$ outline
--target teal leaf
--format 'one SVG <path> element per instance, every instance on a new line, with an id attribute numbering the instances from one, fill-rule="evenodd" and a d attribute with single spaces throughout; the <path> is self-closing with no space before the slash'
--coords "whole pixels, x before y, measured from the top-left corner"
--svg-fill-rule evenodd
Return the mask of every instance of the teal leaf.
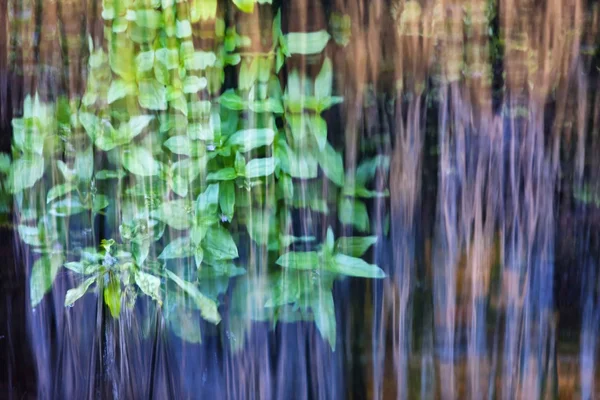
<path id="1" fill-rule="evenodd" d="M 88 183 L 91 179 L 93 174 L 94 166 L 94 158 L 93 147 L 89 146 L 87 149 L 77 152 L 75 159 L 74 167 L 76 174 L 80 181 Z"/>
<path id="2" fill-rule="evenodd" d="M 328 342 L 331 347 L 332 351 L 335 351 L 336 343 L 336 318 L 333 297 L 331 291 L 327 289 L 321 289 L 312 295 L 310 303 L 311 308 L 314 314 L 314 320 L 317 327 L 323 338 Z"/>
<path id="3" fill-rule="evenodd" d="M 97 180 L 118 179 L 125 177 L 126 175 L 124 171 L 120 170 L 114 171 L 116 170 L 100 170 L 94 175 Z"/>
<path id="4" fill-rule="evenodd" d="M 44 174 L 44 159 L 40 156 L 36 156 L 30 159 L 28 158 L 21 158 L 13 162 L 10 171 L 8 181 L 10 189 L 12 193 L 18 193 L 25 189 L 32 187 Z"/>
<path id="5" fill-rule="evenodd" d="M 249 161 L 246 165 L 245 172 L 245 178 L 251 179 L 268 176 L 274 173 L 275 167 L 275 160 L 272 156 L 268 158 L 263 158 L 253 159 Z"/>
<path id="6" fill-rule="evenodd" d="M 207 252 L 216 260 L 230 260 L 238 257 L 238 252 L 237 247 L 229 231 L 219 225 L 209 227 L 203 242 L 203 247 L 206 253 Z"/>
<path id="7" fill-rule="evenodd" d="M 335 246 L 335 251 L 341 253 L 354 257 L 362 257 L 371 246 L 377 242 L 377 236 L 366 236 L 364 237 L 342 237 L 337 240 Z"/>
<path id="8" fill-rule="evenodd" d="M 30 298 L 31 306 L 34 307 L 39 304 L 46 293 L 50 290 L 58 272 L 63 263 L 63 258 L 62 254 L 50 254 L 52 255 L 40 257 L 33 265 L 30 278 Z"/>
<path id="9" fill-rule="evenodd" d="M 197 218 L 201 219 L 205 219 L 207 217 L 213 217 L 217 212 L 219 201 L 219 194 L 220 184 L 211 184 L 207 186 L 206 190 L 197 197 L 195 209 Z"/>
<path id="10" fill-rule="evenodd" d="M 220 184 L 219 202 L 222 213 L 226 216 L 229 221 L 231 221 L 233 217 L 235 204 L 235 188 L 233 182 L 224 182 Z"/>
<path id="11" fill-rule="evenodd" d="M 157 301 L 159 305 L 162 305 L 161 292 L 160 290 L 161 286 L 161 281 L 159 277 L 146 273 L 142 271 L 137 271 L 134 276 L 135 281 L 137 285 L 142 291 L 145 294 Z"/>
<path id="12" fill-rule="evenodd" d="M 190 212 L 190 206 L 188 201 L 184 199 L 178 199 L 163 203 L 156 209 L 151 212 L 151 217 L 155 218 L 178 230 L 184 230 L 190 228 L 192 216 Z"/>
<path id="13" fill-rule="evenodd" d="M 385 278 L 387 274 L 376 265 L 370 264 L 359 258 L 350 256 L 343 254 L 336 254 L 330 263 L 326 267 L 329 271 L 347 276 L 369 278 Z"/>
<path id="14" fill-rule="evenodd" d="M 207 174 L 207 181 L 227 181 L 234 180 L 237 176 L 235 169 L 233 168 L 227 167 L 229 168 L 222 168 L 215 172 L 210 172 L 212 173 Z"/>
<path id="15" fill-rule="evenodd" d="M 65 308 L 66 307 L 73 305 L 76 301 L 85 295 L 91 285 L 96 281 L 96 277 L 92 277 L 85 280 L 82 284 L 75 288 L 69 289 L 66 294 L 64 304 Z"/>
<path id="16" fill-rule="evenodd" d="M 365 232 L 369 230 L 370 224 L 368 213 L 365 204 L 361 201 L 345 198 L 340 201 L 338 212 L 339 219 L 343 224 L 352 225 L 361 232 Z"/>
<path id="17" fill-rule="evenodd" d="M 71 183 L 63 183 L 65 184 L 60 184 L 53 187 L 48 191 L 46 199 L 47 204 L 51 202 L 57 198 L 64 196 L 64 195 L 69 193 L 77 187 Z"/>
<path id="18" fill-rule="evenodd" d="M 40 233 L 38 227 L 32 227 L 25 225 L 18 225 L 18 232 L 20 237 L 22 241 L 31 246 L 42 246 L 42 241 L 40 237 Z"/>
<path id="19" fill-rule="evenodd" d="M 344 181 L 345 177 L 344 172 L 344 165 L 342 157 L 339 153 L 335 151 L 332 146 L 327 143 L 323 151 L 319 153 L 319 164 L 327 177 L 335 184 L 340 187 L 344 187 Z"/>
<path id="20" fill-rule="evenodd" d="M 200 309 L 202 317 L 206 320 L 212 323 L 217 324 L 221 321 L 221 317 L 218 312 L 217 306 L 215 302 L 201 293 L 194 284 L 191 283 L 180 278 L 170 270 L 166 269 L 166 273 L 168 277 L 192 298 L 198 308 Z"/>
<path id="21" fill-rule="evenodd" d="M 333 80 L 332 65 L 330 58 L 325 58 L 321 69 L 315 80 L 315 97 L 318 99 L 326 98 L 331 96 L 332 84 Z"/>
<path id="22" fill-rule="evenodd" d="M 173 259 L 189 257 L 193 254 L 193 250 L 191 244 L 189 236 L 185 236 L 174 239 L 166 246 L 158 257 L 160 259 Z"/>

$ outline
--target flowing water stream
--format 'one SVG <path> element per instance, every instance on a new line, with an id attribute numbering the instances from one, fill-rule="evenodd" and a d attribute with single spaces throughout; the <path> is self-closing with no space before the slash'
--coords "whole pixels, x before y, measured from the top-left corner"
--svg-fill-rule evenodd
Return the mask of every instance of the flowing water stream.
<path id="1" fill-rule="evenodd" d="M 0 159 L 2 238 L 0 354 L 0 397 L 12 399 L 581 399 L 599 399 L 600 249 L 600 2 L 593 0 L 309 0 L 279 1 L 227 0 L 137 1 L 9 0 L 0 6 L 0 150 L 11 155 Z M 112 127 L 141 111 L 148 120 L 127 142 L 105 143 L 89 132 L 86 117 L 98 132 L 106 122 Z M 334 236 L 374 238 L 351 262 L 338 252 L 333 276 L 326 250 Z M 163 258 L 167 242 L 180 239 L 205 230 L 196 251 Z M 208 168 L 178 186 L 175 162 L 189 162 Z M 67 291 L 84 283 L 83 268 L 98 268 L 78 300 L 65 308 Z M 209 225 L 211 179 L 220 183 L 219 214 Z M 156 92 L 167 90 L 163 107 L 142 87 L 149 72 Z M 184 129 L 177 121 L 178 100 L 177 72 L 183 82 Z M 183 43 L 188 39 L 193 49 L 226 49 L 185 59 Z M 279 148 L 297 148 L 298 168 L 284 163 Z M 273 62 L 263 81 L 251 60 L 263 57 Z M 225 151 L 235 131 L 244 132 L 237 155 Z M 194 120 L 193 102 L 208 104 L 209 116 Z M 277 162 L 273 170 L 263 164 L 255 173 L 251 162 L 271 157 Z M 308 258 L 304 263 L 281 260 L 289 249 Z M 174 150 L 164 139 L 186 136 L 192 140 Z M 267 135 L 271 127 L 277 135 L 252 146 L 248 135 Z M 329 100 L 332 105 L 307 112 L 313 98 Z M 189 146 L 196 141 L 210 158 L 203 162 Z M 234 171 L 232 178 L 216 177 L 215 167 Z M 169 169 L 169 174 L 150 173 L 156 162 Z M 190 206 L 182 223 L 173 208 Z M 262 83 L 279 108 L 259 94 Z M 228 214 L 226 187 L 236 195 Z M 208 303 L 191 306 L 198 290 Z M 175 51 L 175 67 L 171 63 L 162 46 Z M 143 67 L 142 52 L 153 56 L 149 68 Z M 28 168 L 14 166 L 31 152 Z M 130 161 L 136 145 L 145 158 Z M 98 177 L 113 168 L 124 176 Z M 121 245 L 129 253 L 127 257 L 110 249 Z M 91 205 L 72 203 L 75 193 Z M 235 241 L 233 254 L 222 234 Z M 127 64 L 139 68 L 128 79 Z M 197 80 L 187 81 L 191 71 L 199 70 Z M 28 114 L 39 120 L 27 129 Z M 40 176 L 32 166 L 41 157 Z M 170 11 L 177 22 L 169 32 Z M 334 171 L 339 156 L 342 178 Z M 280 17 L 281 40 L 274 27 Z"/>

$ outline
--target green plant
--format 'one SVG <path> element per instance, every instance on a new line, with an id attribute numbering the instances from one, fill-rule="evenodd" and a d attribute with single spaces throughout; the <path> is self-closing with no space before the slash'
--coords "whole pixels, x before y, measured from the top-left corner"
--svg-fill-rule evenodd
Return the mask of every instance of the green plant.
<path id="1" fill-rule="evenodd" d="M 369 216 L 363 198 L 388 195 L 366 188 L 378 170 L 386 171 L 389 163 L 385 156 L 367 160 L 354 171 L 345 171 L 342 155 L 328 141 L 327 123 L 321 114 L 343 100 L 332 95 L 333 65 L 327 57 L 314 81 L 298 70 L 290 71 L 283 91 L 279 74 L 288 57 L 321 54 L 331 38 L 326 31 L 282 33 L 279 12 L 272 21 L 272 47 L 263 52 L 247 51 L 252 40 L 226 25 L 223 15 L 229 2 L 156 0 L 116 1 L 104 0 L 105 44 L 97 45 L 89 38 L 89 70 L 86 90 L 81 99 L 60 99 L 55 103 L 42 103 L 38 96 L 26 98 L 23 117 L 14 120 L 13 159 L 7 182 L 17 202 L 20 238 L 41 255 L 31 271 L 31 305 L 37 306 L 63 266 L 74 274 L 79 284 L 67 292 L 64 306 L 71 306 L 89 291 L 97 288 L 114 319 L 119 317 L 123 303 L 132 308 L 141 293 L 154 300 L 176 334 L 191 342 L 202 341 L 194 310 L 210 323 L 220 323 L 219 296 L 225 292 L 232 278 L 238 277 L 233 296 L 231 330 L 244 334 L 239 318 L 272 321 L 314 320 L 325 339 L 335 348 L 335 314 L 332 287 L 334 279 L 344 277 L 384 278 L 383 270 L 360 259 L 377 238 L 372 236 L 335 238 L 331 227 L 321 238 L 314 228 L 309 236 L 293 236 L 293 212 L 304 210 L 306 215 L 329 213 L 336 206 L 340 222 L 364 233 L 369 233 Z M 248 246 L 263 254 L 260 263 L 239 266 L 239 246 Z M 237 68 L 237 86 L 223 90 L 227 67 Z M 243 12 L 253 12 L 256 1 L 232 1 Z M 331 184 L 325 196 L 316 180 L 321 171 Z M 249 284 L 250 277 L 266 276 L 265 290 Z M 250 312 L 241 300 L 258 299 L 257 312 Z M 194 37 L 200 31 L 206 48 L 198 49 Z M 83 231 L 90 234 L 78 242 L 73 238 Z"/>

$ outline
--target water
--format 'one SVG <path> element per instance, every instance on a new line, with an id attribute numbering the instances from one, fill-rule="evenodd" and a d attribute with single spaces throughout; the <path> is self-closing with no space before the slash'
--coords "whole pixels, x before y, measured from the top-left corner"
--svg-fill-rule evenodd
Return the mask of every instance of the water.
<path id="1" fill-rule="evenodd" d="M 129 9 L 159 9 L 158 39 L 149 41 L 153 15 L 119 14 L 121 20 L 108 17 L 111 2 L 9 0 L 0 10 L 0 101 L 1 145 L 14 165 L 2 173 L 3 294 L 0 334 L 1 394 L 7 398 L 216 399 L 592 399 L 600 397 L 597 332 L 600 322 L 598 207 L 600 133 L 600 6 L 597 1 L 561 0 L 382 1 L 338 0 L 275 1 L 243 14 L 244 2 L 218 1 L 215 16 L 209 2 L 136 2 Z M 328 226 L 337 237 L 371 235 L 378 239 L 361 258 L 385 272 L 360 264 L 361 276 L 332 280 L 325 256 L 282 268 L 280 256 L 290 249 L 303 254 L 321 250 L 328 240 Z M 283 33 L 329 31 L 322 49 L 317 36 L 287 46 L 297 53 L 283 59 L 280 73 L 269 70 L 285 94 L 280 110 L 250 108 L 265 87 L 249 61 L 270 51 L 278 9 Z M 212 50 L 226 42 L 215 17 L 244 36 L 222 54 L 241 54 L 241 61 L 224 69 L 222 82 L 214 65 L 195 68 L 179 46 L 191 37 L 193 49 Z M 114 146 L 89 135 L 84 112 L 117 129 L 132 116 L 152 116 L 136 136 Z M 65 308 L 65 294 L 85 279 L 64 264 L 96 255 L 102 257 L 89 293 Z M 42 105 L 60 108 L 38 111 L 47 141 L 19 139 L 13 118 L 26 116 L 37 94 Z M 126 57 L 167 47 L 181 57 L 164 77 L 157 62 L 128 78 L 127 66 L 142 63 Z M 269 165 L 250 166 L 251 160 L 272 157 L 282 160 L 278 140 L 256 139 L 272 127 L 294 152 L 300 166 L 268 173 Z M 167 243 L 208 230 L 201 240 L 203 251 L 167 259 L 159 257 Z M 306 111 L 312 95 L 327 89 L 326 60 L 331 60 L 332 94 L 344 100 L 323 111 Z M 219 181 L 219 202 L 212 209 L 206 173 L 231 168 L 240 187 Z M 181 69 L 200 78 L 182 98 L 189 111 L 182 125 L 175 80 Z M 219 142 L 216 115 L 224 138 L 239 130 L 264 129 L 243 134 L 241 157 L 223 154 L 227 141 Z M 43 269 L 55 272 L 49 291 L 32 291 L 37 261 L 53 259 Z M 188 281 L 219 308 L 194 306 L 190 293 L 165 271 Z M 169 87 L 164 108 L 138 84 L 150 78 L 159 82 L 157 92 Z M 13 166 L 29 152 L 44 160 L 40 178 L 33 166 L 19 171 Z M 193 21 L 189 35 L 182 24 L 168 35 L 169 10 Z M 77 178 L 77 188 L 49 199 L 50 188 Z M 38 227 L 47 245 L 34 245 L 20 226 Z M 92 201 L 87 210 L 75 213 L 73 200 L 60 209 L 60 198 Z M 243 106 L 219 96 L 232 88 L 246 101 Z M 235 258 L 221 231 L 209 227 L 223 227 L 235 241 Z M 111 102 L 109 81 L 125 82 Z M 109 169 L 125 173 L 105 180 L 97 173 Z M 147 150 L 137 163 L 128 159 L 137 147 Z M 180 146 L 165 139 L 181 135 L 192 139 Z M 368 175 L 362 196 L 351 186 Z M 134 255 L 126 260 L 111 249 L 120 246 Z M 233 212 L 227 206 L 227 189 L 235 193 Z M 150 174 L 157 160 L 168 174 Z M 106 59 L 89 57 L 91 52 L 104 48 Z M 160 279 L 156 293 L 152 282 L 140 270 Z M 188 181 L 184 174 L 195 167 L 199 175 Z M 317 156 L 327 141 L 333 152 Z M 266 150 L 249 140 L 267 140 Z M 345 169 L 336 176 L 337 156 Z M 212 159 L 198 156 L 203 145 Z M 310 88 L 294 97 L 291 89 Z M 267 95 L 280 102 L 272 87 Z M 81 124 L 71 122 L 77 111 Z"/>

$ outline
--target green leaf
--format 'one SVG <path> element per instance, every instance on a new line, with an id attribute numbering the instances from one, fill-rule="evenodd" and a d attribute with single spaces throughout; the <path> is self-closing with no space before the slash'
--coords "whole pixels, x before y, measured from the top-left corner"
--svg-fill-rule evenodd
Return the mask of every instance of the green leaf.
<path id="1" fill-rule="evenodd" d="M 354 257 L 362 257 L 371 246 L 377 242 L 377 236 L 367 236 L 365 237 L 342 237 L 337 240 L 335 246 L 335 251 L 341 253 Z"/>
<path id="2" fill-rule="evenodd" d="M 122 178 L 126 176 L 125 172 L 121 170 L 116 171 L 110 170 L 99 170 L 95 175 L 95 179 L 99 180 L 116 179 Z"/>
<path id="3" fill-rule="evenodd" d="M 190 14 L 191 22 L 195 23 L 201 20 L 203 21 L 215 19 L 217 15 L 217 0 L 193 0 L 190 5 Z"/>
<path id="4" fill-rule="evenodd" d="M 141 27 L 155 29 L 161 28 L 163 23 L 161 14 L 159 11 L 151 9 L 143 9 L 139 10 L 136 10 L 136 16 L 135 20 L 137 25 Z"/>
<path id="5" fill-rule="evenodd" d="M 325 340 L 330 344 L 332 351 L 335 351 L 336 343 L 336 320 L 334 303 L 331 291 L 326 289 L 321 289 L 311 297 L 310 305 L 314 315 L 315 323 L 319 331 Z"/>
<path id="6" fill-rule="evenodd" d="M 139 116 L 131 117 L 127 124 L 125 125 L 128 134 L 131 139 L 139 135 L 149 124 L 155 117 L 151 115 L 141 115 Z M 118 128 L 121 130 L 121 127 Z"/>
<path id="7" fill-rule="evenodd" d="M 171 331 L 177 336 L 188 343 L 197 344 L 202 343 L 201 329 L 199 323 L 199 321 L 190 310 L 186 309 L 181 306 L 175 306 L 168 314 L 168 320 Z"/>
<path id="8" fill-rule="evenodd" d="M 208 83 L 206 78 L 191 75 L 186 77 L 183 83 L 183 89 L 184 93 L 195 93 L 206 88 Z"/>
<path id="9" fill-rule="evenodd" d="M 184 199 L 179 199 L 163 203 L 155 210 L 151 211 L 151 217 L 155 218 L 178 230 L 184 230 L 190 228 L 192 217 L 190 213 L 190 206 L 188 201 Z"/>
<path id="10" fill-rule="evenodd" d="M 198 123 L 189 124 L 187 131 L 188 137 L 193 140 L 199 140 L 210 141 L 214 139 L 214 131 L 210 124 Z"/>
<path id="11" fill-rule="evenodd" d="M 245 13 L 253 13 L 254 11 L 254 7 L 256 0 L 232 0 L 233 2 L 237 7 L 239 9 Z"/>
<path id="12" fill-rule="evenodd" d="M 178 136 L 174 136 L 165 141 L 164 146 L 168 148 L 172 153 L 181 155 L 190 156 L 192 148 L 191 140 L 186 136 L 180 135 Z"/>
<path id="13" fill-rule="evenodd" d="M 320 258 L 317 252 L 310 251 L 308 252 L 290 252 L 286 253 L 279 258 L 275 263 L 285 268 L 288 268 L 302 270 L 309 270 L 318 269 L 320 265 Z"/>
<path id="14" fill-rule="evenodd" d="M 71 197 L 68 197 L 64 199 L 54 203 L 48 212 L 51 215 L 62 217 L 79 214 L 80 213 L 86 211 L 87 208 L 81 203 L 79 199 Z"/>
<path id="15" fill-rule="evenodd" d="M 286 42 L 289 53 L 293 54 L 308 55 L 320 53 L 324 50 L 331 36 L 324 30 L 314 32 L 298 32 L 288 33 L 285 37 Z"/>
<path id="16" fill-rule="evenodd" d="M 236 172 L 234 168 L 229 167 L 227 168 L 223 168 L 218 170 L 218 171 L 207 174 L 207 181 L 227 181 L 234 180 L 237 176 Z"/>
<path id="17" fill-rule="evenodd" d="M 240 147 L 242 152 L 248 152 L 256 148 L 264 146 L 270 146 L 273 142 L 275 135 L 274 130 L 266 128 L 264 129 L 250 129 L 240 130 L 231 135 L 227 142 L 228 146 Z"/>
<path id="18" fill-rule="evenodd" d="M 46 132 L 41 131 L 38 122 L 33 119 L 26 119 L 20 118 L 12 120 L 13 134 L 13 145 L 20 150 L 27 153 L 43 154 L 44 139 Z"/>
<path id="19" fill-rule="evenodd" d="M 339 153 L 335 151 L 332 146 L 327 143 L 323 151 L 319 153 L 319 164 L 328 178 L 339 187 L 343 187 L 345 175 L 344 174 L 344 165 L 342 157 Z"/>
<path id="20" fill-rule="evenodd" d="M 91 179 L 93 174 L 94 166 L 94 159 L 93 146 L 90 145 L 87 149 L 77 152 L 75 160 L 74 167 L 76 174 L 80 181 L 88 183 Z"/>
<path id="21" fill-rule="evenodd" d="M 192 30 L 190 22 L 191 21 L 185 20 L 182 21 L 178 20 L 176 22 L 176 37 L 181 39 L 182 38 L 186 38 L 191 36 L 192 34 Z"/>
<path id="22" fill-rule="evenodd" d="M 221 317 L 218 312 L 217 306 L 215 302 L 201 293 L 194 284 L 191 283 L 180 278 L 170 270 L 166 269 L 166 275 L 190 296 L 200 310 L 203 318 L 212 323 L 217 324 L 221 321 Z"/>
<path id="23" fill-rule="evenodd" d="M 140 52 L 136 57 L 136 66 L 138 75 L 145 72 L 152 70 L 154 63 L 155 58 L 155 54 L 153 50 L 148 50 L 150 51 Z"/>
<path id="24" fill-rule="evenodd" d="M 233 182 L 224 182 L 220 184 L 219 202 L 222 213 L 226 216 L 229 221 L 231 221 L 233 217 L 235 205 L 235 188 Z"/>
<path id="25" fill-rule="evenodd" d="M 159 305 L 162 305 L 161 292 L 160 290 L 161 286 L 161 282 L 160 278 L 150 274 L 141 271 L 137 271 L 134 276 L 135 281 L 137 285 L 142 291 L 145 294 L 157 301 Z"/>
<path id="26" fill-rule="evenodd" d="M 238 257 L 238 252 L 237 247 L 229 231 L 219 225 L 209 228 L 203 242 L 203 249 L 207 252 L 216 260 L 226 260 L 233 259 Z"/>
<path id="27" fill-rule="evenodd" d="M 195 252 L 194 253 L 194 257 L 195 263 L 197 268 L 201 268 L 203 259 L 204 257 L 204 252 L 202 248 L 197 248 Z"/>
<path id="28" fill-rule="evenodd" d="M 364 232 L 368 231 L 370 226 L 369 217 L 365 204 L 360 201 L 353 201 L 347 198 L 341 200 L 338 212 L 339 219 L 341 223 L 355 226 L 359 231 Z"/>
<path id="29" fill-rule="evenodd" d="M 179 67 L 179 52 L 177 48 L 161 48 L 155 51 L 155 58 L 157 62 L 161 63 L 167 70 L 175 69 Z"/>
<path id="30" fill-rule="evenodd" d="M 47 204 L 59 197 L 60 197 L 74 190 L 76 186 L 70 183 L 63 183 L 65 184 L 60 184 L 53 187 L 48 191 L 46 200 Z"/>
<path id="31" fill-rule="evenodd" d="M 30 159 L 26 158 L 20 158 L 12 163 L 8 179 L 9 187 L 12 193 L 18 193 L 25 189 L 32 187 L 44 174 L 44 159 L 40 156 L 36 156 Z"/>
<path id="32" fill-rule="evenodd" d="M 185 236 L 174 239 L 166 246 L 158 257 L 160 259 L 173 259 L 189 257 L 193 254 L 193 250 L 191 244 L 189 236 Z"/>
<path id="33" fill-rule="evenodd" d="M 359 258 L 348 256 L 344 254 L 336 254 L 330 263 L 326 267 L 329 271 L 348 276 L 368 278 L 385 278 L 387 274 L 376 265 L 370 264 Z"/>
<path id="34" fill-rule="evenodd" d="M 213 217 L 217 213 L 219 198 L 219 194 L 220 184 L 210 184 L 203 193 L 198 196 L 196 200 L 195 213 L 196 211 L 196 217 L 200 219 L 204 219 L 207 217 Z"/>
<path id="35" fill-rule="evenodd" d="M 390 161 L 388 156 L 379 155 L 372 158 L 364 161 L 360 164 L 356 170 L 355 176 L 357 185 L 365 185 L 374 178 L 376 174 L 378 169 L 383 169 L 387 171 L 389 168 Z"/>
<path id="36" fill-rule="evenodd" d="M 121 79 L 117 79 L 112 81 L 107 94 L 107 103 L 110 104 L 131 94 L 135 94 L 136 88 L 135 83 L 126 81 Z"/>
<path id="37" fill-rule="evenodd" d="M 109 282 L 104 288 L 103 295 L 105 304 L 109 307 L 110 312 L 113 318 L 118 319 L 120 314 L 121 306 L 121 284 L 119 279 L 115 275 L 110 274 Z"/>
<path id="38" fill-rule="evenodd" d="M 144 80 L 139 82 L 139 93 L 138 100 L 140 105 L 145 108 L 153 110 L 166 110 L 167 108 L 166 88 L 162 84 L 155 80 Z"/>
<path id="39" fill-rule="evenodd" d="M 131 245 L 132 247 L 132 254 L 135 261 L 138 266 L 142 266 L 147 258 L 149 254 L 150 246 L 150 242 L 149 238 L 143 238 L 145 239 L 133 241 Z"/>
<path id="40" fill-rule="evenodd" d="M 179 95 L 176 97 L 169 100 L 169 104 L 173 110 L 174 109 L 180 111 L 183 115 L 187 116 L 188 112 L 187 100 L 186 99 L 184 94 L 180 91 L 179 90 Z"/>
<path id="41" fill-rule="evenodd" d="M 275 159 L 271 157 L 267 158 L 251 159 L 246 165 L 245 178 L 252 179 L 272 175 L 275 169 Z"/>
<path id="42" fill-rule="evenodd" d="M 243 110 L 245 107 L 245 103 L 233 90 L 229 89 L 222 94 L 219 99 L 219 103 L 224 107 L 232 110 L 239 111 Z"/>
<path id="43" fill-rule="evenodd" d="M 195 51 L 192 54 L 184 56 L 184 65 L 186 69 L 191 71 L 198 70 L 204 70 L 215 65 L 217 58 L 214 52 Z"/>
<path id="44" fill-rule="evenodd" d="M 34 307 L 39 304 L 46 293 L 50 290 L 58 272 L 63 263 L 63 254 L 50 254 L 52 255 L 42 257 L 35 262 L 32 268 L 30 279 L 30 298 L 31 306 Z"/>
<path id="45" fill-rule="evenodd" d="M 246 272 L 245 268 L 240 268 L 236 266 L 232 263 L 226 262 L 224 263 L 216 263 L 210 266 L 206 265 L 199 269 L 197 274 L 198 274 L 199 279 L 207 279 L 219 277 L 233 277 L 245 274 Z"/>
<path id="46" fill-rule="evenodd" d="M 310 128 L 316 141 L 320 151 L 324 150 L 327 144 L 327 124 L 325 120 L 319 115 L 311 115 L 308 119 Z"/>
<path id="47" fill-rule="evenodd" d="M 327 98 L 331 96 L 333 74 L 332 73 L 332 64 L 330 58 L 325 58 L 324 62 L 320 71 L 315 80 L 315 97 L 318 99 Z"/>
<path id="48" fill-rule="evenodd" d="M 79 286 L 75 288 L 68 290 L 65 297 L 64 306 L 67 307 L 72 305 L 79 299 L 85 295 L 91 285 L 96 281 L 97 277 L 92 277 L 87 279 Z"/>
<path id="49" fill-rule="evenodd" d="M 257 57 L 250 62 L 246 61 L 242 61 L 239 74 L 238 81 L 238 90 L 249 90 L 254 84 L 257 78 L 258 74 L 258 68 L 259 58 Z"/>
<path id="50" fill-rule="evenodd" d="M 135 175 L 144 176 L 154 176 L 159 174 L 161 170 L 161 164 L 153 158 L 152 153 L 147 150 L 143 147 L 139 147 L 132 147 L 123 153 L 122 161 L 123 167 Z"/>
<path id="51" fill-rule="evenodd" d="M 334 248 L 334 237 L 333 230 L 329 227 L 328 227 L 326 235 L 325 248 L 330 255 L 333 252 Z"/>
<path id="52" fill-rule="evenodd" d="M 65 163 L 61 160 L 57 160 L 56 164 L 61 173 L 63 177 L 66 181 L 71 181 L 75 178 L 76 174 L 75 170 L 69 168 L 66 163 Z"/>

